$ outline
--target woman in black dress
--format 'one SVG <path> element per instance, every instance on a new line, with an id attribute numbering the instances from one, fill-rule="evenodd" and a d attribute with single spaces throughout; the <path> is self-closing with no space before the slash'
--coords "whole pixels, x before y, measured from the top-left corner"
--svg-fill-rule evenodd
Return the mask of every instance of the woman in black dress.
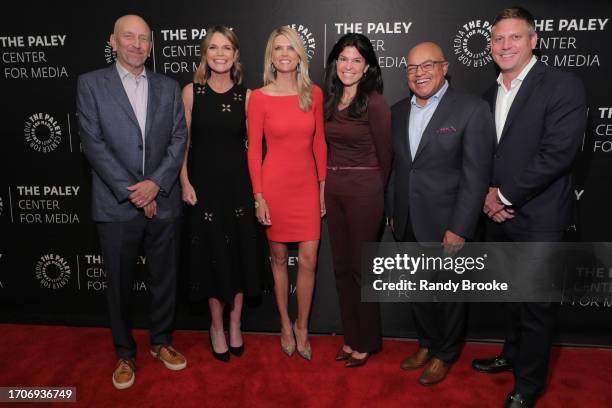
<path id="1" fill-rule="evenodd" d="M 212 320 L 209 334 L 213 355 L 221 361 L 228 361 L 231 353 L 240 357 L 244 349 L 241 331 L 241 314 L 244 294 L 257 295 L 261 286 L 260 277 L 263 260 L 254 213 L 253 197 L 247 165 L 245 108 L 250 91 L 242 85 L 242 71 L 239 59 L 239 46 L 237 36 L 225 26 L 216 26 L 209 29 L 201 45 L 201 62 L 194 76 L 194 81 L 186 86 L 182 92 L 190 141 L 180 175 L 183 199 L 188 204 L 187 219 L 188 238 L 187 259 L 190 270 L 192 298 L 208 299 Z M 229 348 L 226 340 L 223 322 L 223 312 L 226 304 L 230 305 L 229 334 Z"/>

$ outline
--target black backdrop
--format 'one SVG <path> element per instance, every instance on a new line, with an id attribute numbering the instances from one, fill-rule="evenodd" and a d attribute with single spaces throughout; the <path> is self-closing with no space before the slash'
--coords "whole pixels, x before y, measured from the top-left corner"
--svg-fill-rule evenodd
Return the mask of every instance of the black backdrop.
<path id="1" fill-rule="evenodd" d="M 90 201 L 89 169 L 81 150 L 75 115 L 76 78 L 79 74 L 106 66 L 114 61 L 108 40 L 115 18 L 126 13 L 140 14 L 152 25 L 155 46 L 148 67 L 177 79 L 182 86 L 189 82 L 199 59 L 199 41 L 208 26 L 221 23 L 233 28 L 240 38 L 247 87 L 255 88 L 261 85 L 263 53 L 268 33 L 278 25 L 291 24 L 303 35 L 311 60 L 311 77 L 320 83 L 326 54 L 339 36 L 350 31 L 362 32 L 371 39 L 379 56 L 385 83 L 385 96 L 390 105 L 407 95 L 404 55 L 411 46 L 426 39 L 440 44 L 446 53 L 454 87 L 479 95 L 494 81 L 496 74 L 488 49 L 490 21 L 499 10 L 510 5 L 502 1 L 470 0 L 465 1 L 359 0 L 275 0 L 216 2 L 179 0 L 159 2 L 114 1 L 65 5 L 57 3 L 17 2 L 0 16 L 1 143 L 0 158 L 0 321 L 107 326 L 104 294 L 105 278 L 93 222 L 89 219 Z M 531 1 L 525 4 L 536 16 L 540 53 L 544 62 L 575 72 L 583 79 L 588 93 L 589 124 L 576 172 L 577 221 L 573 233 L 575 241 L 612 241 L 612 220 L 609 209 L 612 162 L 612 103 L 608 75 L 611 71 L 612 4 L 606 1 L 562 1 Z M 574 298 L 561 306 L 556 341 L 568 343 L 612 345 L 611 313 L 610 290 L 605 288 L 600 294 Z M 327 333 L 341 331 L 326 229 L 324 225 L 311 327 L 314 332 Z M 489 304 L 476 304 L 471 307 L 469 338 L 501 339 L 500 307 Z M 278 329 L 273 295 L 268 293 L 244 310 L 244 329 L 271 332 Z M 385 336 L 413 336 L 413 329 L 407 304 L 386 304 L 382 306 Z M 176 328 L 202 329 L 209 325 L 205 305 L 189 305 L 181 293 Z M 139 276 L 134 286 L 136 322 L 146 327 L 147 292 L 143 257 L 139 262 Z M 595 265 L 583 265 L 594 273 L 612 276 L 612 271 L 595 269 Z M 294 283 L 296 254 L 292 253 L 290 273 Z"/>

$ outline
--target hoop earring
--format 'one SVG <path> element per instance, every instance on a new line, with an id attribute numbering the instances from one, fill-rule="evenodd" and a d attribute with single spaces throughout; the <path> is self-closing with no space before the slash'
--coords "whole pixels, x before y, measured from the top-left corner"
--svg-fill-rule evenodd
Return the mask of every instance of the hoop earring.
<path id="1" fill-rule="evenodd" d="M 298 63 L 297 66 L 296 70 L 298 74 L 299 72 L 300 74 L 300 65 L 302 64 Z"/>
<path id="2" fill-rule="evenodd" d="M 271 67 L 272 73 L 273 73 L 275 74 L 277 70 L 276 69 L 273 63 L 271 63 Z"/>

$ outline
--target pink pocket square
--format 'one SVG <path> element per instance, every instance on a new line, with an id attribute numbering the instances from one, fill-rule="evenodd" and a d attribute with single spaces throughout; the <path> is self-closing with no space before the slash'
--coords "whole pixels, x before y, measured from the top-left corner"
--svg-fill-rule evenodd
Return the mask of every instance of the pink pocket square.
<path id="1" fill-rule="evenodd" d="M 455 127 L 451 126 L 449 127 L 443 127 L 437 130 L 436 133 L 441 134 L 449 134 L 454 133 L 457 131 Z"/>

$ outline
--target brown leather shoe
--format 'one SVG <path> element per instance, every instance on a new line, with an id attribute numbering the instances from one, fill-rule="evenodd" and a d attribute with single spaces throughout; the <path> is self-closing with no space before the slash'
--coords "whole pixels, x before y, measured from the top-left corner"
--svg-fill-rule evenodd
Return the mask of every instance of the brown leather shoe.
<path id="1" fill-rule="evenodd" d="M 182 354 L 177 351 L 170 345 L 157 345 L 153 346 L 150 352 L 153 357 L 163 362 L 166 367 L 171 370 L 181 370 L 185 368 L 187 364 L 186 359 Z"/>
<path id="2" fill-rule="evenodd" d="M 128 388 L 133 385 L 135 378 L 135 363 L 133 359 L 120 358 L 117 362 L 112 378 L 113 385 L 118 389 L 124 389 Z"/>
<path id="3" fill-rule="evenodd" d="M 425 366 L 426 363 L 430 360 L 431 356 L 428 348 L 419 347 L 419 349 L 414 353 L 401 362 L 400 367 L 404 370 L 414 370 Z"/>
<path id="4" fill-rule="evenodd" d="M 425 385 L 431 385 L 439 383 L 444 380 L 449 371 L 451 365 L 434 356 L 426 366 L 422 374 L 418 380 L 420 384 Z"/>

